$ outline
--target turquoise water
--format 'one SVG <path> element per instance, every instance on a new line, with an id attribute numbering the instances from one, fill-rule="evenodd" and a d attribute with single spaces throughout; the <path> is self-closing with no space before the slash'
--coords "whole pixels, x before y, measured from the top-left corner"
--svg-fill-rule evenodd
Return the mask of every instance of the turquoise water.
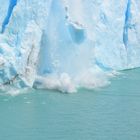
<path id="1" fill-rule="evenodd" d="M 73 94 L 63 94 L 58 92 L 41 90 L 39 91 L 29 91 L 29 93 L 16 96 L 4 95 L 0 95 L 0 140 L 140 140 L 140 74 L 140 69 L 136 69 L 123 72 L 124 74 L 117 77 L 112 80 L 112 84 L 110 86 L 100 89 L 92 91 L 85 90 L 81 90 L 77 93 Z"/>

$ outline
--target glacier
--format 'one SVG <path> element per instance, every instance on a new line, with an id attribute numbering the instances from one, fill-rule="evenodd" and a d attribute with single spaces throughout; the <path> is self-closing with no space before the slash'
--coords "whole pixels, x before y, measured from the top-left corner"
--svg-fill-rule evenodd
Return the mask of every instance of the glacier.
<path id="1" fill-rule="evenodd" d="M 101 87 L 109 83 L 108 79 L 114 75 L 115 71 L 139 67 L 140 65 L 140 1 L 136 0 L 60 0 L 6 0 L 4 1 L 0 0 L 2 4 L 0 6 L 0 31 L 1 29 L 0 38 L 0 87 L 11 85 L 17 88 L 38 88 L 55 89 L 64 92 L 75 92 L 80 87 L 93 89 L 94 88 Z"/>

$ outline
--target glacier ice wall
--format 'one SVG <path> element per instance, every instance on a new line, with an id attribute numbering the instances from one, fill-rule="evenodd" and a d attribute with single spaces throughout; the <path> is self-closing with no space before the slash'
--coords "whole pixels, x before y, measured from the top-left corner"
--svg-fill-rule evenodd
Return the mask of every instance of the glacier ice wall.
<path id="1" fill-rule="evenodd" d="M 108 83 L 108 76 L 115 70 L 121 70 L 140 66 L 140 9 L 140 2 L 136 0 L 79 0 L 6 0 L 4 1 L 0 0 L 2 4 L 0 7 L 0 28 L 1 32 L 0 37 L 0 85 L 11 85 L 17 87 L 30 87 L 39 88 L 58 89 L 64 92 L 71 92 L 75 91 L 77 87 L 93 88 L 102 86 Z"/>

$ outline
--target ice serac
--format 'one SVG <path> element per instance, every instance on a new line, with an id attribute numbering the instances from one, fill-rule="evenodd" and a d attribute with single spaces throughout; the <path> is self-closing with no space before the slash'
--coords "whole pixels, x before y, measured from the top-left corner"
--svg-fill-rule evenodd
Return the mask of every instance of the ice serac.
<path id="1" fill-rule="evenodd" d="M 2 24 L 2 28 L 1 32 L 2 34 L 5 30 L 6 25 L 8 24 L 12 13 L 15 6 L 16 6 L 17 2 L 17 0 L 9 0 L 9 6 L 7 12 L 7 14 Z"/>
<path id="2" fill-rule="evenodd" d="M 130 27 L 131 15 L 131 0 L 128 0 L 127 5 L 126 11 L 125 14 L 125 22 L 124 26 L 123 39 L 124 44 L 127 50 L 128 44 L 128 31 Z"/>
<path id="3" fill-rule="evenodd" d="M 101 87 L 108 84 L 108 79 L 114 70 L 121 70 L 129 68 L 140 67 L 140 11 L 140 2 L 136 0 L 85 0 L 87 1 L 79 0 L 27 0 L 6 0 L 4 1 L 0 0 L 4 4 L 0 6 L 0 27 L 1 31 L 0 38 L 0 85 L 11 85 L 19 88 L 26 87 L 57 89 L 66 92 L 74 92 L 78 87 L 91 88 Z"/>
<path id="4" fill-rule="evenodd" d="M 2 25 L 5 17 L 6 17 L 8 6 L 9 8 L 9 0 L 1 1 L 3 0 L 0 1 L 2 4 L 0 6 L 0 32 L 2 29 Z"/>

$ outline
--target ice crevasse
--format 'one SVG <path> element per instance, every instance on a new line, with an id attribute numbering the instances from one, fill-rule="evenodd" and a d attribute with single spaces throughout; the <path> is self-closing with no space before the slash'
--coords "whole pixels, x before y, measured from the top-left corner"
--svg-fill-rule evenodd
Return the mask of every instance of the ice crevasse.
<path id="1" fill-rule="evenodd" d="M 120 70 L 138 67 L 140 66 L 140 1 L 136 0 L 4 0 L 0 0 L 1 3 L 0 8 L 0 87 L 11 85 L 17 88 L 23 88 L 27 87 L 36 88 L 57 89 L 63 92 L 75 92 L 77 88 L 81 87 L 86 88 L 94 88 L 103 86 L 108 84 L 108 79 L 114 70 Z"/>

